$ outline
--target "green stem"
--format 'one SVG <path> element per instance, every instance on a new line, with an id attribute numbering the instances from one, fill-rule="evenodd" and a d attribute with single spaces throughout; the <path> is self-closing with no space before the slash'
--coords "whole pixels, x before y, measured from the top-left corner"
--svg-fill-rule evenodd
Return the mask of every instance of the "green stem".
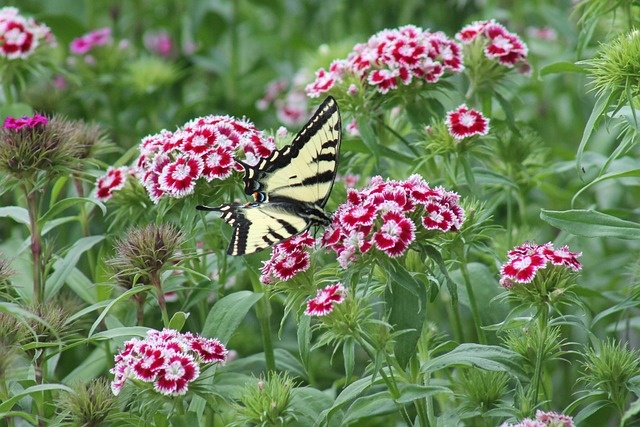
<path id="1" fill-rule="evenodd" d="M 538 347 L 536 353 L 536 363 L 531 386 L 533 390 L 533 397 L 536 405 L 538 402 L 538 397 L 542 379 L 544 360 L 543 360 L 548 328 L 547 329 L 548 319 L 548 307 L 544 305 L 539 310 L 538 322 L 539 332 L 539 338 Z"/>
<path id="2" fill-rule="evenodd" d="M 487 340 L 481 325 L 482 324 L 477 303 L 471 282 L 466 260 L 464 258 L 461 264 L 461 269 L 470 304 L 472 315 L 473 316 L 476 333 L 480 344 L 486 344 Z"/>
<path id="3" fill-rule="evenodd" d="M 28 188 L 26 184 L 22 186 L 26 197 L 28 214 L 29 218 L 31 249 L 33 261 L 33 302 L 36 306 L 41 303 L 44 296 L 44 272 L 41 258 L 42 252 L 42 241 L 38 221 L 38 204 L 37 191 L 33 188 Z"/>
<path id="4" fill-rule="evenodd" d="M 432 398 L 433 397 L 429 396 L 424 399 L 418 399 L 414 401 L 414 405 L 416 409 L 416 411 L 420 426 L 427 426 L 431 425 L 429 419 L 428 411 L 428 407 L 432 407 Z M 418 357 L 412 357 L 410 360 L 410 370 L 412 379 L 414 383 L 418 383 L 420 376 L 420 361 Z M 425 385 L 428 385 L 428 381 L 425 381 Z"/>
<path id="5" fill-rule="evenodd" d="M 389 353 L 383 350 L 381 351 L 387 361 L 387 365 L 389 368 L 389 376 L 385 373 L 384 369 L 380 369 L 379 372 L 381 377 L 385 383 L 393 400 L 397 407 L 399 412 L 407 426 L 412 426 L 413 424 L 404 406 L 396 401 L 400 396 L 400 392 L 393 373 L 392 363 L 389 359 Z M 377 358 L 373 348 L 358 334 L 354 334 L 354 338 L 356 341 L 367 354 L 369 358 L 373 361 Z"/>
<path id="6" fill-rule="evenodd" d="M 276 371 L 275 357 L 274 348 L 272 340 L 271 321 L 270 323 L 271 308 L 268 294 L 265 290 L 261 288 L 261 284 L 256 280 L 251 280 L 254 292 L 259 293 L 264 293 L 263 297 L 258 302 L 256 305 L 256 314 L 258 318 L 260 326 L 265 357 L 265 361 L 267 372 L 269 376 Z"/>
<path id="7" fill-rule="evenodd" d="M 151 284 L 155 287 L 159 307 L 160 307 L 162 319 L 164 327 L 169 327 L 169 319 L 166 304 L 166 302 L 159 273 L 158 271 L 154 271 L 151 275 L 150 280 Z"/>

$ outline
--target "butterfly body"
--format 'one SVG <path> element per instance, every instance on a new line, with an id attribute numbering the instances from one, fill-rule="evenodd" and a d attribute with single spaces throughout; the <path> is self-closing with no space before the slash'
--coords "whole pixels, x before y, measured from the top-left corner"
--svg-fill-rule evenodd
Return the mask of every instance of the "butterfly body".
<path id="1" fill-rule="evenodd" d="M 239 162 L 245 169 L 244 181 L 246 194 L 253 196 L 255 201 L 245 204 L 233 203 L 214 208 L 203 206 L 197 206 L 201 210 L 218 211 L 226 222 L 235 227 L 227 253 L 233 255 L 247 254 L 259 251 L 303 232 L 313 225 L 327 226 L 330 222 L 330 217 L 325 213 L 324 208 L 334 183 L 341 140 L 341 123 L 337 102 L 330 96 L 324 101 L 310 120 L 296 136 L 291 144 L 273 152 L 268 158 L 261 159 L 255 166 Z"/>

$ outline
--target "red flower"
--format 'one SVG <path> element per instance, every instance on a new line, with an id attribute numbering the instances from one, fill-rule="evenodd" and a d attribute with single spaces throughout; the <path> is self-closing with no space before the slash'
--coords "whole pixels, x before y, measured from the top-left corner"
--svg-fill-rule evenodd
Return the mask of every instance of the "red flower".
<path id="1" fill-rule="evenodd" d="M 407 249 L 410 244 L 415 238 L 415 224 L 399 212 L 391 211 L 382 216 L 383 223 L 379 230 L 373 236 L 373 240 L 377 248 L 383 251 L 391 257 L 396 257 L 402 255 Z"/>
<path id="2" fill-rule="evenodd" d="M 99 29 L 95 30 L 75 39 L 71 42 L 69 47 L 71 52 L 78 55 L 83 55 L 89 52 L 95 46 L 107 45 L 111 40 L 111 29 L 107 27 Z"/>
<path id="3" fill-rule="evenodd" d="M 470 109 L 465 104 L 461 104 L 458 109 L 447 113 L 446 123 L 450 134 L 457 139 L 461 139 L 475 135 L 487 135 L 489 128 L 489 119 L 485 118 L 480 112 Z"/>
<path id="4" fill-rule="evenodd" d="M 185 394 L 188 388 L 188 383 L 196 379 L 200 373 L 200 368 L 193 356 L 186 354 L 178 354 L 176 353 L 169 356 L 164 368 L 160 371 L 154 385 L 154 389 L 159 392 L 166 395 L 181 395 Z"/>
<path id="5" fill-rule="evenodd" d="M 0 56 L 10 60 L 17 59 L 27 59 L 38 47 L 42 41 L 52 44 L 56 41 L 49 28 L 45 25 L 38 23 L 31 18 L 26 18 L 20 15 L 18 9 L 14 7 L 5 7 L 0 9 Z"/>
<path id="6" fill-rule="evenodd" d="M 311 299 L 307 302 L 307 307 L 304 314 L 311 316 L 323 316 L 328 314 L 332 311 L 335 304 L 339 304 L 343 302 L 346 295 L 346 291 L 341 283 L 339 282 L 333 285 L 330 285 L 321 290 L 318 290 L 315 298 Z"/>
<path id="7" fill-rule="evenodd" d="M 144 340 L 135 339 L 125 342 L 124 347 L 115 357 L 115 366 L 109 371 L 115 376 L 111 386 L 113 393 L 117 395 L 121 390 L 128 378 L 135 378 L 143 382 L 154 383 L 154 389 L 162 394 L 171 395 L 178 395 L 183 394 L 187 391 L 189 383 L 198 378 L 200 371 L 200 363 L 214 363 L 226 361 L 227 349 L 216 338 L 208 339 L 188 332 L 183 334 L 170 328 L 161 331 L 149 330 Z"/>
<path id="8" fill-rule="evenodd" d="M 417 215 L 410 215 L 418 209 L 424 209 L 423 226 L 428 229 L 439 229 L 443 231 L 458 231 L 464 221 L 464 210 L 459 204 L 459 196 L 440 187 L 433 189 L 418 175 L 413 175 L 404 181 L 385 181 L 379 176 L 373 177 L 368 187 L 359 191 L 349 189 L 347 193 L 347 201 L 338 207 L 332 219 L 332 224 L 326 228 L 322 238 L 322 245 L 331 249 L 337 253 L 339 264 L 344 268 L 357 258 L 357 254 L 364 254 L 374 246 L 389 256 L 394 257 L 402 255 L 415 238 L 416 224 L 409 218 Z"/>
<path id="9" fill-rule="evenodd" d="M 316 71 L 316 80 L 305 88 L 309 97 L 317 97 L 333 88 L 335 84 L 345 81 L 348 76 L 355 76 L 379 92 L 384 94 L 399 87 L 399 85 L 408 85 L 415 81 L 437 82 L 445 71 L 458 72 L 463 70 L 461 46 L 441 33 L 432 33 L 415 26 L 409 25 L 396 29 L 386 29 L 375 34 L 365 43 L 356 44 L 347 58 L 334 61 L 328 71 L 323 69 Z M 349 93 L 353 92 L 350 85 Z"/>
<path id="10" fill-rule="evenodd" d="M 503 26 L 493 20 L 488 21 L 477 21 L 461 29 L 454 37 L 467 45 L 477 39 L 484 47 L 484 53 L 487 58 L 492 59 L 496 59 L 502 65 L 511 68 L 518 64 L 518 71 L 525 74 L 530 71 L 530 67 L 527 61 L 528 48 L 524 42 L 515 34 L 510 32 Z"/>
<path id="11" fill-rule="evenodd" d="M 315 239 L 306 231 L 274 246 L 269 260 L 263 262 L 260 279 L 261 283 L 266 284 L 272 283 L 274 279 L 285 281 L 290 279 L 300 272 L 306 271 L 310 265 L 310 253 L 306 250 L 314 245 Z"/>
<path id="12" fill-rule="evenodd" d="M 553 265 L 565 267 L 577 271 L 581 270 L 581 265 L 576 259 L 582 253 L 571 253 L 566 245 L 556 251 L 551 243 L 547 243 L 543 245 L 538 245 L 531 243 L 527 243 L 515 248 L 508 252 L 508 261 L 501 268 L 501 276 L 500 283 L 505 287 L 510 288 L 516 283 L 529 283 L 534 279 L 535 275 L 538 270 L 546 267 L 549 262 Z"/>
<path id="13" fill-rule="evenodd" d="M 204 163 L 201 158 L 183 156 L 179 156 L 175 161 L 168 164 L 163 168 L 158 180 L 159 185 L 162 190 L 173 197 L 180 198 L 192 193 L 195 187 L 195 183 L 204 169 Z"/>
<path id="14" fill-rule="evenodd" d="M 109 167 L 105 175 L 99 178 L 96 182 L 96 195 L 97 199 L 104 202 L 108 200 L 113 196 L 113 192 L 122 189 L 126 183 L 127 175 L 129 171 L 129 167 L 123 167 L 117 168 Z"/>
<path id="15" fill-rule="evenodd" d="M 202 361 L 206 363 L 219 362 L 225 362 L 228 352 L 228 351 L 224 345 L 217 339 L 209 339 L 198 336 L 190 340 L 191 349 L 196 352 Z"/>

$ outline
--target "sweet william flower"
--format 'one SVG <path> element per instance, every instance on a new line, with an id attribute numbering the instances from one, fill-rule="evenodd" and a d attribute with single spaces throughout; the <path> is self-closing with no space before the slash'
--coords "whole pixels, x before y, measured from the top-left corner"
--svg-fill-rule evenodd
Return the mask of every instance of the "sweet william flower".
<path id="1" fill-rule="evenodd" d="M 508 261 L 501 268 L 501 277 L 500 282 L 505 288 L 510 288 L 517 283 L 525 284 L 531 282 L 535 277 L 537 272 L 542 269 L 546 268 L 548 264 L 568 268 L 575 272 L 581 270 L 581 265 L 577 259 L 581 254 L 570 252 L 567 246 L 555 250 L 550 242 L 543 245 L 537 245 L 533 243 L 526 243 L 511 250 L 508 254 Z"/>
<path id="2" fill-rule="evenodd" d="M 108 200 L 113 196 L 113 192 L 122 189 L 126 183 L 129 173 L 130 167 L 121 167 L 117 168 L 109 167 L 105 175 L 97 179 L 96 184 L 96 195 L 97 199 L 104 202 Z"/>
<path id="3" fill-rule="evenodd" d="M 273 247 L 270 259 L 263 262 L 260 279 L 261 283 L 266 284 L 270 284 L 277 280 L 286 281 L 292 278 L 297 274 L 307 270 L 310 266 L 310 254 L 307 249 L 314 245 L 315 240 L 308 231 L 293 237 L 278 244 Z"/>
<path id="4" fill-rule="evenodd" d="M 78 55 L 85 55 L 95 47 L 105 45 L 111 42 L 111 30 L 108 26 L 100 29 L 94 30 L 71 41 L 69 48 L 72 53 Z"/>
<path id="5" fill-rule="evenodd" d="M 367 42 L 356 44 L 346 59 L 333 60 L 328 70 L 320 69 L 315 73 L 315 80 L 306 87 L 307 94 L 311 97 L 317 97 L 343 82 L 347 82 L 353 78 L 359 79 L 365 89 L 369 88 L 383 94 L 411 84 L 436 83 L 446 73 L 457 73 L 463 71 L 462 50 L 460 45 L 440 32 L 433 33 L 412 25 L 408 25 L 395 29 L 385 29 L 371 36 Z M 343 90 L 353 96 L 357 87 L 351 83 Z"/>
<path id="6" fill-rule="evenodd" d="M 322 237 L 322 245 L 336 252 L 339 263 L 344 269 L 360 255 L 365 254 L 373 248 L 393 258 L 403 255 L 407 251 L 419 232 L 441 232 L 456 231 L 460 229 L 465 219 L 464 209 L 459 205 L 459 196 L 441 187 L 432 188 L 418 175 L 413 175 L 404 181 L 383 181 L 381 177 L 373 177 L 368 187 L 361 190 L 348 189 L 346 202 L 339 206 L 332 218 L 332 222 L 325 230 Z"/>
<path id="7" fill-rule="evenodd" d="M 40 45 L 47 44 L 51 45 L 55 44 L 55 39 L 51 31 L 46 25 L 38 23 L 31 18 L 26 18 L 22 16 L 17 8 L 13 7 L 0 8 L 0 56 L 10 60 L 21 59 L 25 59 L 31 56 Z"/>
<path id="8" fill-rule="evenodd" d="M 164 395 L 173 396 L 182 395 L 186 393 L 190 384 L 199 377 L 201 370 L 201 364 L 225 363 L 228 352 L 226 347 L 214 338 L 206 338 L 196 334 L 183 333 L 170 329 L 165 329 L 161 331 L 149 330 L 146 337 L 142 339 L 134 338 L 126 342 L 120 352 L 114 356 L 115 365 L 110 371 L 114 376 L 111 386 L 112 391 L 115 395 L 119 394 L 128 379 L 136 379 L 145 383 L 152 383 L 154 390 Z"/>
<path id="9" fill-rule="evenodd" d="M 305 310 L 305 314 L 311 316 L 324 316 L 330 313 L 333 309 L 335 304 L 339 304 L 343 302 L 346 296 L 346 291 L 341 282 L 326 287 L 317 291 L 316 297 L 309 300 Z"/>
<path id="10" fill-rule="evenodd" d="M 447 128 L 452 136 L 459 140 L 476 135 L 486 135 L 489 130 L 489 119 L 485 118 L 480 112 L 468 108 L 466 104 L 462 104 L 455 110 L 447 113 L 446 122 Z"/>

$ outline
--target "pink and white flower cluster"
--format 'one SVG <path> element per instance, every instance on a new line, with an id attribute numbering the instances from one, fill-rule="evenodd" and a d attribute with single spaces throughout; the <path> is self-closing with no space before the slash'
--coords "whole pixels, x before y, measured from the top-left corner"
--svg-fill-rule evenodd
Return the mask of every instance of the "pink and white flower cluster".
<path id="1" fill-rule="evenodd" d="M 517 424 L 504 423 L 499 427 L 575 427 L 572 417 L 552 411 L 546 412 L 539 410 L 536 411 L 535 419 L 527 418 L 523 419 Z"/>
<path id="2" fill-rule="evenodd" d="M 462 47 L 441 32 L 433 33 L 412 25 L 408 25 L 395 29 L 386 29 L 375 34 L 365 43 L 357 44 L 347 58 L 333 61 L 328 70 L 322 69 L 316 71 L 316 80 L 305 88 L 309 97 L 317 97 L 331 89 L 335 84 L 343 81 L 346 77 L 355 76 L 383 94 L 395 89 L 400 85 L 408 85 L 414 81 L 436 83 L 447 72 L 457 73 L 463 70 Z"/>
<path id="3" fill-rule="evenodd" d="M 185 394 L 190 383 L 197 379 L 201 371 L 200 365 L 226 362 L 228 351 L 225 346 L 218 340 L 214 338 L 207 338 L 189 333 L 181 333 L 175 330 L 165 328 L 161 331 L 149 330 L 146 337 L 142 340 L 134 338 L 124 343 L 124 347 L 115 357 L 115 366 L 109 371 L 115 376 L 111 386 L 113 393 L 118 396 L 127 379 L 132 379 L 153 384 L 154 389 L 161 394 L 174 396 Z"/>
<path id="4" fill-rule="evenodd" d="M 485 118 L 482 113 L 467 107 L 466 104 L 461 104 L 455 111 L 447 112 L 446 123 L 450 135 L 459 140 L 475 135 L 486 135 L 489 130 L 489 119 Z"/>
<path id="5" fill-rule="evenodd" d="M 276 280 L 286 281 L 290 279 L 300 272 L 306 271 L 310 266 L 310 255 L 307 249 L 313 247 L 315 240 L 307 230 L 300 234 L 282 242 L 274 246 L 269 260 L 263 262 L 260 279 L 261 283 L 266 284 L 272 283 Z"/>
<path id="6" fill-rule="evenodd" d="M 460 230 L 465 218 L 465 213 L 459 202 L 459 195 L 441 187 L 431 188 L 420 175 L 413 175 L 404 181 L 385 181 L 379 176 L 374 177 L 368 187 L 360 191 L 349 189 L 346 202 L 339 206 L 332 219 L 332 224 L 326 229 L 322 238 L 323 245 L 334 250 L 337 254 L 339 263 L 343 268 L 347 268 L 348 263 L 355 260 L 357 253 L 364 254 L 374 247 L 391 257 L 402 256 L 415 239 L 417 226 L 429 230 L 437 230 L 443 232 Z"/>
<path id="7" fill-rule="evenodd" d="M 18 9 L 14 7 L 4 7 L 0 9 L 0 56 L 10 60 L 17 59 L 26 59 L 43 43 L 55 44 L 55 39 L 49 27 L 43 24 L 38 23 L 31 18 L 26 18 L 20 15 Z"/>
<path id="8" fill-rule="evenodd" d="M 233 170 L 242 171 L 242 166 L 236 162 L 237 151 L 241 149 L 244 154 L 243 162 L 253 166 L 261 158 L 268 157 L 275 148 L 274 140 L 265 136 L 253 124 L 246 120 L 240 120 L 227 116 L 210 115 L 191 120 L 175 132 L 164 130 L 160 133 L 143 138 L 140 147 L 141 154 L 135 166 L 137 175 L 155 204 L 164 196 L 175 198 L 181 198 L 194 193 L 196 181 L 203 177 L 208 183 L 215 179 L 224 179 L 230 176 Z"/>
<path id="9" fill-rule="evenodd" d="M 107 27 L 92 31 L 80 37 L 74 39 L 70 44 L 70 51 L 74 54 L 79 55 L 83 55 L 91 51 L 94 47 L 106 45 L 112 41 L 111 34 L 111 28 Z"/>
<path id="10" fill-rule="evenodd" d="M 304 313 L 310 316 L 324 316 L 330 313 L 333 309 L 335 304 L 341 304 L 345 299 L 346 295 L 346 291 L 341 282 L 337 283 L 329 286 L 317 291 L 316 297 L 311 299 L 307 302 L 307 306 Z"/>
<path id="11" fill-rule="evenodd" d="M 558 249 L 554 249 L 553 244 L 549 242 L 542 245 L 538 245 L 533 243 L 526 243 L 513 249 L 508 252 L 508 261 L 501 268 L 501 275 L 500 284 L 507 289 L 513 287 L 515 283 L 530 283 L 534 278 L 538 270 L 546 268 L 549 264 L 569 268 L 574 271 L 579 271 L 582 267 L 581 263 L 576 259 L 582 254 L 569 251 L 568 245 Z"/>
<path id="12" fill-rule="evenodd" d="M 511 68 L 518 65 L 520 71 L 526 74 L 530 71 L 530 66 L 527 60 L 528 48 L 526 44 L 515 34 L 510 32 L 503 26 L 492 19 L 493 20 L 477 21 L 464 27 L 454 37 L 464 44 L 479 43 L 483 46 L 484 55 L 488 58 L 497 60 L 499 64 Z"/>

